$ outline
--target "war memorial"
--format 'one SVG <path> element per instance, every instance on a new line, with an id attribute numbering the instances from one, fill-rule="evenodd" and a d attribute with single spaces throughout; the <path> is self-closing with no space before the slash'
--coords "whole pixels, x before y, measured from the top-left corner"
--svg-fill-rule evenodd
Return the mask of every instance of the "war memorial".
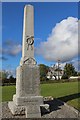
<path id="1" fill-rule="evenodd" d="M 23 32 L 22 49 L 22 57 L 20 62 L 20 66 L 17 67 L 16 74 L 17 81 L 16 84 L 16 93 L 13 97 L 13 101 L 9 102 L 8 105 L 12 113 L 12 114 L 16 115 L 14 114 L 26 114 L 26 118 L 39 117 L 37 118 L 41 117 L 40 105 L 44 104 L 43 103 L 43 98 L 44 97 L 40 96 L 40 89 L 39 87 L 40 83 L 40 79 L 39 68 L 34 57 L 34 7 L 31 5 L 26 5 L 24 9 L 24 21 Z"/>
<path id="2" fill-rule="evenodd" d="M 16 94 L 13 95 L 13 100 L 11 101 L 8 100 L 8 102 L 2 102 L 2 115 L 0 112 L 0 119 L 2 116 L 3 120 L 5 118 L 21 118 L 19 119 L 26 118 L 32 118 L 36 120 L 35 118 L 39 119 L 48 118 L 46 119 L 53 118 L 77 118 L 78 116 L 78 111 L 72 107 L 68 105 L 64 102 L 54 97 L 47 97 L 49 96 L 44 97 L 40 95 L 40 72 L 39 67 L 37 64 L 37 62 L 34 56 L 34 44 L 35 40 L 34 31 L 34 6 L 27 4 L 24 8 L 23 28 L 22 48 L 22 54 L 19 66 L 16 69 Z M 56 88 L 57 90 L 57 87 Z"/>

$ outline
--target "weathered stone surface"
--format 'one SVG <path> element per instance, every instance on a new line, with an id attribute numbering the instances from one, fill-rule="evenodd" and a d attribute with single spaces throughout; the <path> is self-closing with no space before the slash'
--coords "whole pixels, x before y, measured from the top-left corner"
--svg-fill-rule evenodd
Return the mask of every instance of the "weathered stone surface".
<path id="1" fill-rule="evenodd" d="M 22 50 L 22 56 L 21 60 L 20 65 L 25 64 L 23 63 L 27 64 L 27 60 L 30 58 L 34 58 L 34 7 L 31 5 L 26 5 L 24 8 L 24 16 L 23 31 L 23 35 Z"/>
<path id="2" fill-rule="evenodd" d="M 39 105 L 43 104 L 43 97 L 41 96 L 33 96 L 21 97 L 17 97 L 15 94 L 13 97 L 13 101 L 17 104 L 16 105 L 28 106 L 29 105 Z"/>
<path id="3" fill-rule="evenodd" d="M 39 87 L 40 83 L 39 74 L 39 67 L 36 65 L 31 66 L 24 64 L 23 65 L 18 67 L 17 70 L 17 74 L 16 89 L 16 93 L 13 97 L 13 102 L 9 102 L 9 104 L 8 105 L 12 113 L 12 114 L 16 115 L 15 114 L 17 115 L 18 114 L 22 115 L 20 114 L 26 114 L 26 117 L 31 117 L 29 118 L 35 117 L 39 117 L 41 116 L 40 109 L 40 105 L 44 104 L 43 103 L 43 98 L 44 97 L 40 96 L 40 91 Z M 32 110 L 31 107 L 31 105 L 32 106 Z M 35 112 L 34 110 L 35 107 Z M 31 109 L 31 112 L 30 110 Z"/>
<path id="4" fill-rule="evenodd" d="M 8 104 L 8 106 L 11 111 L 13 115 L 21 115 L 25 114 L 25 106 L 20 106 L 15 104 L 14 102 L 10 101 Z"/>
<path id="5" fill-rule="evenodd" d="M 16 88 L 16 94 L 18 97 L 27 96 L 36 96 L 40 95 L 40 89 L 39 88 L 40 82 L 39 78 L 40 79 L 39 71 L 39 67 L 36 65 L 31 66 L 24 64 L 23 66 L 19 66 L 17 69 L 17 74 L 16 79 L 17 77 Z"/>
<path id="6" fill-rule="evenodd" d="M 14 114 L 20 114 L 20 115 L 25 113 L 27 115 L 25 116 L 30 118 L 35 117 L 39 117 L 37 118 L 41 117 L 40 105 L 44 104 L 43 103 L 43 98 L 44 97 L 40 96 L 40 79 L 39 66 L 36 65 L 36 62 L 34 56 L 34 12 L 33 8 L 34 9 L 32 5 L 27 5 L 26 7 L 25 5 L 24 12 L 24 18 L 23 35 L 22 52 L 22 57 L 20 62 L 20 66 L 18 68 L 17 66 L 16 75 L 16 93 L 13 97 L 13 102 L 9 102 L 8 105 L 12 113 L 12 114 L 16 115 Z"/>
<path id="7" fill-rule="evenodd" d="M 48 119 L 53 118 L 51 119 L 58 118 L 75 118 L 73 119 L 78 118 L 78 120 L 80 120 L 80 112 L 76 110 L 71 108 L 71 106 L 67 107 L 64 103 L 63 106 L 62 103 L 56 99 L 52 101 L 54 102 L 52 103 L 51 101 L 50 103 L 50 107 L 51 109 L 52 106 L 53 110 L 50 109 L 50 111 L 50 112 L 45 114 L 41 112 L 42 113 L 42 117 L 41 115 L 42 119 L 44 118 L 44 120 L 45 120 L 46 117 Z M 11 114 L 11 112 L 9 108 L 8 109 L 8 105 L 7 102 L 4 102 L 0 103 L 2 106 L 2 114 L 0 114 L 0 117 L 3 118 L 15 118 L 13 119 L 18 118 L 22 119 L 20 118 L 26 118 L 26 115 L 15 115 Z M 61 106 L 58 105 L 60 105 L 61 103 Z M 40 120 L 41 120 L 41 118 L 39 119 Z"/>
<path id="8" fill-rule="evenodd" d="M 32 118 L 40 118 L 41 116 L 40 106 L 38 105 L 30 105 L 26 107 L 26 112 L 25 110 L 26 114 L 26 117 L 29 118 L 29 117 Z"/>

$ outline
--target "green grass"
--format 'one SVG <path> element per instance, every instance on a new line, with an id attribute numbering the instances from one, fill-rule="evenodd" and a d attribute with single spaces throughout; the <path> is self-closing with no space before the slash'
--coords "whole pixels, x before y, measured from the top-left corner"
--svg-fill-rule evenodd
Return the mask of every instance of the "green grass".
<path id="1" fill-rule="evenodd" d="M 71 100 L 66 103 L 72 106 L 80 111 L 80 102 L 79 104 L 80 98 L 76 98 L 76 99 Z"/>
<path id="2" fill-rule="evenodd" d="M 68 82 L 66 83 L 60 83 L 46 84 L 42 84 L 41 87 L 41 94 L 44 96 L 50 96 L 50 95 L 57 98 L 58 97 L 60 97 L 72 94 L 78 93 L 78 82 Z"/>
<path id="3" fill-rule="evenodd" d="M 78 93 L 78 82 L 67 82 L 65 83 L 54 83 L 50 84 L 52 83 L 45 84 L 41 84 L 41 95 L 44 96 L 53 96 L 55 98 L 61 98 L 64 102 L 66 100 L 67 103 L 72 106 L 80 110 L 80 105 L 78 101 L 79 101 L 80 97 L 78 98 L 76 98 L 76 94 Z M 2 101 L 8 101 L 12 100 L 13 94 L 15 94 L 16 89 L 15 86 L 3 86 L 2 89 Z"/>
<path id="4" fill-rule="evenodd" d="M 8 101 L 12 100 L 13 94 L 15 94 L 16 89 L 15 86 L 3 86 L 2 89 L 2 101 L 5 102 L 3 101 Z"/>
<path id="5" fill-rule="evenodd" d="M 76 94 L 79 92 L 78 88 L 78 84 L 80 83 L 77 82 L 69 82 L 65 83 L 60 83 L 46 84 L 42 84 L 41 87 L 41 94 L 44 96 L 53 96 L 54 98 L 58 98 L 62 97 L 61 100 L 65 101 L 70 105 L 74 107 L 79 110 L 80 110 L 80 102 L 79 104 L 80 96 L 79 98 L 75 98 Z M 72 96 L 73 98 L 74 99 L 71 98 Z"/>

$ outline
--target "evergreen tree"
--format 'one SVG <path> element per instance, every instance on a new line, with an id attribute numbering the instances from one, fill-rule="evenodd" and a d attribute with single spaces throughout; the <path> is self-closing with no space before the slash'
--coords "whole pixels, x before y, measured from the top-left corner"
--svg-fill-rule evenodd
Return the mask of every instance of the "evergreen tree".
<path id="1" fill-rule="evenodd" d="M 76 76 L 77 74 L 76 70 L 75 72 L 75 67 L 71 64 L 70 63 L 66 63 L 65 67 L 64 68 L 64 75 L 68 76 L 68 77 L 72 76 Z"/>

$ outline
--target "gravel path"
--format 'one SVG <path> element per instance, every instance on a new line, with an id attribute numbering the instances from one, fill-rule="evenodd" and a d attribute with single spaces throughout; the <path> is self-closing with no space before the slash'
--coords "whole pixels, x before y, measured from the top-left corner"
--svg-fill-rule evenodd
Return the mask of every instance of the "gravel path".
<path id="1" fill-rule="evenodd" d="M 78 118 L 79 112 L 77 110 L 70 106 L 56 99 L 55 99 L 51 101 L 48 101 L 44 102 L 50 105 L 50 113 L 43 114 L 42 112 L 42 118 Z M 12 115 L 8 107 L 8 102 L 3 102 L 2 105 L 2 117 L 1 116 L 1 112 L 0 115 L 1 119 L 2 118 L 25 118 L 25 115 L 18 116 L 20 115 L 14 116 Z"/>

